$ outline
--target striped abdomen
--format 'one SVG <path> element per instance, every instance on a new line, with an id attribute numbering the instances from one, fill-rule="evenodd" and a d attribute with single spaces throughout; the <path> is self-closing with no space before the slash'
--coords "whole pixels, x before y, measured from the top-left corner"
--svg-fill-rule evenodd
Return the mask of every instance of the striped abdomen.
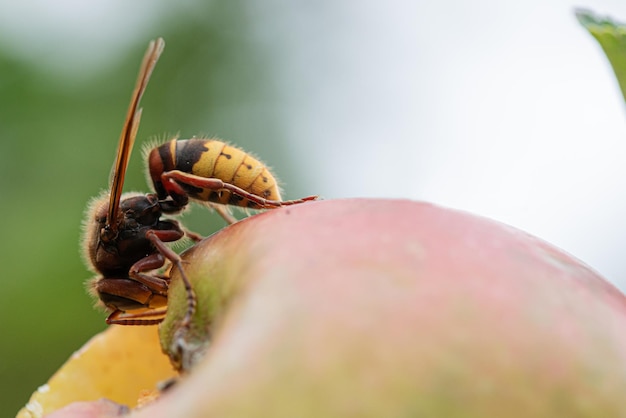
<path id="1" fill-rule="evenodd" d="M 162 183 L 161 174 L 168 171 L 177 170 L 205 178 L 216 178 L 240 188 L 254 195 L 270 200 L 280 201 L 281 197 L 276 180 L 264 164 L 240 149 L 229 145 L 221 141 L 212 139 L 195 139 L 179 140 L 175 139 L 151 150 L 148 158 L 149 164 L 149 172 L 156 191 L 160 199 L 165 199 L 168 195 Z M 214 203 L 234 205 L 242 207 L 258 207 L 255 203 L 236 195 L 227 190 L 213 190 L 200 188 L 182 184 L 190 198 Z"/>

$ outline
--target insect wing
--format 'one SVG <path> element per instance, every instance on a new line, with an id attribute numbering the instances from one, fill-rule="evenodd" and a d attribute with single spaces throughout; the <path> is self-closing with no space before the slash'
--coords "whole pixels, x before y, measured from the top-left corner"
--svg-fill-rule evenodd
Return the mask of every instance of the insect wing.
<path id="1" fill-rule="evenodd" d="M 125 175 L 128 164 L 141 117 L 141 109 L 138 109 L 138 105 L 145 90 L 153 70 L 163 50 L 165 44 L 162 38 L 159 38 L 155 41 L 151 41 L 144 57 L 140 68 L 138 78 L 131 99 L 125 122 L 121 134 L 118 146 L 116 161 L 113 167 L 110 191 L 109 209 L 106 227 L 114 232 L 117 227 L 114 221 L 116 219 L 123 187 Z"/>

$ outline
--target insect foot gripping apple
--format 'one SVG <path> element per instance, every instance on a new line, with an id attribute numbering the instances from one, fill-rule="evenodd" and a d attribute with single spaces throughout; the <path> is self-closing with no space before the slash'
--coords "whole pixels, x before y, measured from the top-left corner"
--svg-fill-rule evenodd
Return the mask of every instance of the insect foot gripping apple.
<path id="1" fill-rule="evenodd" d="M 161 322 L 167 310 L 167 299 L 170 280 L 167 274 L 154 273 L 168 261 L 179 269 L 187 294 L 187 323 L 193 314 L 196 302 L 194 292 L 184 272 L 180 257 L 164 243 L 180 240 L 186 234 L 198 242 L 200 237 L 185 230 L 177 221 L 163 218 L 163 214 L 174 214 L 183 210 L 190 199 L 206 203 L 212 207 L 230 223 L 236 222 L 224 205 L 231 205 L 253 209 L 270 209 L 316 200 L 316 195 L 300 199 L 283 201 L 274 177 L 266 166 L 243 151 L 220 141 L 207 139 L 171 140 L 149 152 L 148 169 L 156 193 L 147 194 L 133 193 L 122 194 L 125 175 L 141 117 L 140 101 L 155 66 L 164 48 L 164 41 L 160 38 L 150 44 L 143 60 L 120 139 L 110 190 L 91 202 L 85 223 L 84 250 L 87 263 L 100 276 L 90 282 L 90 290 L 110 312 L 106 323 L 124 325 L 153 325 Z"/>

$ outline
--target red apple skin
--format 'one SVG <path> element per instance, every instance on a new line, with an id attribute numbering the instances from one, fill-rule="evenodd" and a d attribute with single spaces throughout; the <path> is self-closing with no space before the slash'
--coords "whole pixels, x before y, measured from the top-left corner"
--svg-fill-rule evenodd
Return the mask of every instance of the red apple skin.
<path id="1" fill-rule="evenodd" d="M 182 342 L 189 364 L 198 361 L 194 351 L 210 337 L 211 343 L 206 354 L 168 394 L 139 412 L 136 417 L 578 417 L 626 417 L 626 297 L 580 261 L 534 237 L 506 225 L 462 212 L 406 200 L 351 199 L 314 202 L 269 211 L 221 230 L 185 253 L 185 269 L 199 298 L 192 330 L 181 339 L 178 325 L 187 304 L 177 271 L 173 275 L 168 316 L 161 330 L 162 344 L 179 361 L 172 349 Z"/>

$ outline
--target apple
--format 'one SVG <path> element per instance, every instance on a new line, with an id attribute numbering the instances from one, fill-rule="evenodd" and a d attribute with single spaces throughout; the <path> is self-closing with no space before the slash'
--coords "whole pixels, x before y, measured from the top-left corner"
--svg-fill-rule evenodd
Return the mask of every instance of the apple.
<path id="1" fill-rule="evenodd" d="M 626 417 L 626 296 L 583 263 L 537 238 L 506 225 L 463 212 L 407 200 L 351 199 L 314 202 L 268 211 L 229 226 L 184 252 L 184 268 L 198 302 L 190 326 L 181 324 L 189 305 L 179 270 L 174 269 L 168 297 L 168 315 L 160 327 L 160 345 L 182 374 L 177 383 L 134 413 L 135 418 L 188 417 L 508 417 Z M 100 418 L 108 415 L 93 410 L 81 417 Z M 72 411 L 87 410 L 84 404 Z"/>
<path id="2" fill-rule="evenodd" d="M 626 416 L 626 297 L 582 262 L 542 241 L 506 225 L 466 213 L 417 202 L 402 200 L 353 199 L 316 202 L 270 211 L 224 229 L 185 253 L 185 268 L 198 298 L 197 313 L 190 329 L 181 329 L 180 322 L 188 306 L 179 273 L 174 271 L 168 316 L 161 330 L 161 342 L 178 367 L 190 372 L 171 393 L 139 413 L 138 417 L 188 416 L 253 417 L 521 417 Z"/>

